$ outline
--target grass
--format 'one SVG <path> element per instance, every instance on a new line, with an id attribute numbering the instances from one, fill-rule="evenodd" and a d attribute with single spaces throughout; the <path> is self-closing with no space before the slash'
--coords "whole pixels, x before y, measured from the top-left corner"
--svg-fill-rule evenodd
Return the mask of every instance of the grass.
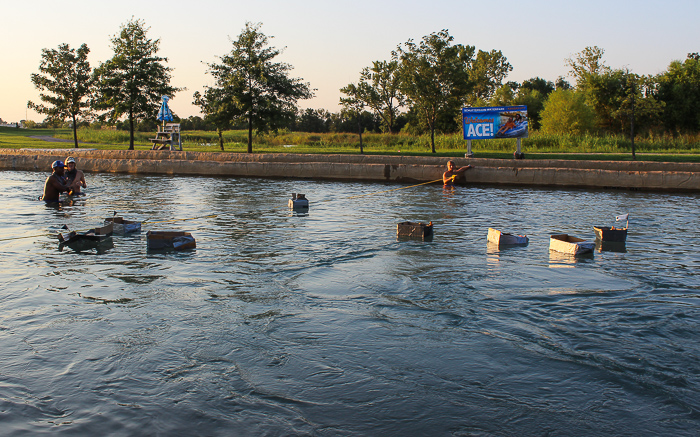
<path id="1" fill-rule="evenodd" d="M 522 140 L 521 149 L 528 159 L 613 160 L 631 161 L 631 141 L 623 136 L 586 136 L 548 135 L 531 131 L 530 137 Z M 324 134 L 291 132 L 254 136 L 253 151 L 257 153 L 303 153 L 320 154 L 324 153 L 359 154 L 359 138 L 357 134 L 343 133 L 328 133 Z M 467 144 L 460 134 L 436 135 L 436 154 L 431 153 L 429 135 L 415 136 L 403 133 L 393 135 L 369 133 L 362 136 L 365 155 L 394 155 L 463 157 L 467 149 Z M 683 162 L 700 162 L 700 135 L 677 136 L 641 136 L 635 139 L 637 160 Z M 2 127 L 0 131 L 0 148 L 72 148 L 72 131 L 68 129 L 19 129 Z M 105 130 L 82 128 L 77 133 L 82 148 L 121 150 L 128 148 L 129 136 L 128 131 Z M 477 158 L 511 159 L 516 146 L 515 140 L 472 140 L 472 151 Z M 184 131 L 182 135 L 183 150 L 218 153 L 220 149 L 216 132 L 204 131 Z M 235 130 L 223 132 L 225 152 L 247 152 L 247 131 Z M 135 132 L 135 149 L 150 150 L 153 132 Z M 71 142 L 47 142 L 30 136 L 49 136 Z"/>

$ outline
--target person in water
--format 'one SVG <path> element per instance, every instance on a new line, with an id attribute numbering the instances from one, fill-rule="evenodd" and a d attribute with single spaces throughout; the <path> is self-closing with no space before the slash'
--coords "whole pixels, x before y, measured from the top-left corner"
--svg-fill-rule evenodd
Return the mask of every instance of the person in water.
<path id="1" fill-rule="evenodd" d="M 61 192 L 68 192 L 70 195 L 71 187 L 65 182 L 64 175 L 64 163 L 61 161 L 54 161 L 52 164 L 52 173 L 46 180 L 43 195 L 41 199 L 48 203 L 57 203 L 59 200 L 59 196 Z"/>
<path id="2" fill-rule="evenodd" d="M 450 159 L 447 163 L 447 170 L 443 174 L 443 182 L 445 186 L 454 186 L 454 181 L 458 175 L 469 169 L 474 168 L 470 165 L 465 166 L 455 170 L 455 163 Z"/>
<path id="3" fill-rule="evenodd" d="M 86 188 L 87 187 L 83 172 L 76 168 L 76 160 L 72 157 L 68 157 L 65 162 L 67 169 L 65 172 L 66 184 L 70 186 L 72 190 L 73 194 L 79 194 L 81 187 Z"/>

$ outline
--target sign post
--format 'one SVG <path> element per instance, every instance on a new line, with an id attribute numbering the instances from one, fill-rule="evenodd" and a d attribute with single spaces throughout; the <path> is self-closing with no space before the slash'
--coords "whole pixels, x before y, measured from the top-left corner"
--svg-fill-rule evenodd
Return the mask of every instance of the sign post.
<path id="1" fill-rule="evenodd" d="M 464 156 L 470 158 L 474 156 L 471 149 L 471 139 L 478 139 L 517 138 L 516 152 L 514 154 L 515 159 L 521 159 L 525 156 L 521 151 L 521 138 L 528 138 L 528 127 L 527 106 L 522 105 L 520 106 L 486 107 L 472 108 L 462 108 L 462 114 L 464 139 L 467 140 L 467 154 Z"/>

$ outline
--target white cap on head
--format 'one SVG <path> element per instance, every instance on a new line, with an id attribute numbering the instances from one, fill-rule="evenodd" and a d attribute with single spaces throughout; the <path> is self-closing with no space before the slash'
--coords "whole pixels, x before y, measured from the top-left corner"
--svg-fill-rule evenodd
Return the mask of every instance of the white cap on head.
<path id="1" fill-rule="evenodd" d="M 74 163 L 76 162 L 74 158 L 72 157 L 68 157 L 65 162 L 67 163 L 65 164 L 70 163 Z"/>

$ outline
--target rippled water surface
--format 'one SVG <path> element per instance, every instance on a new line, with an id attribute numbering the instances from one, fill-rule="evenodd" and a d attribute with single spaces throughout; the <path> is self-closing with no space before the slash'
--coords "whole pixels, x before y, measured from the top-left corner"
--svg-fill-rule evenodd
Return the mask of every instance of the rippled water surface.
<path id="1" fill-rule="evenodd" d="M 700 435 L 700 270 L 699 195 L 687 194 L 479 187 L 462 187 L 448 193 L 435 184 L 408 188 L 394 184 L 88 174 L 88 196 L 56 209 L 37 201 L 46 173 L 0 172 L 0 239 L 0 354 L 0 435 L 321 435 Z M 593 225 L 611 225 L 616 214 L 630 213 L 628 244 L 578 259 L 549 253 L 548 235 L 562 232 L 593 240 Z M 112 238 L 111 244 L 81 252 L 59 247 L 55 235 L 63 224 L 78 230 L 96 226 L 114 213 L 145 222 L 142 234 Z M 189 230 L 197 240 L 197 250 L 179 253 L 153 253 L 146 251 L 146 230 Z M 396 223 L 406 221 L 433 221 L 436 233 L 432 241 L 396 240 Z M 485 242 L 488 226 L 529 235 L 529 246 L 497 250 Z M 287 207 L 289 192 L 305 192 L 312 204 L 308 215 L 293 214 Z"/>

